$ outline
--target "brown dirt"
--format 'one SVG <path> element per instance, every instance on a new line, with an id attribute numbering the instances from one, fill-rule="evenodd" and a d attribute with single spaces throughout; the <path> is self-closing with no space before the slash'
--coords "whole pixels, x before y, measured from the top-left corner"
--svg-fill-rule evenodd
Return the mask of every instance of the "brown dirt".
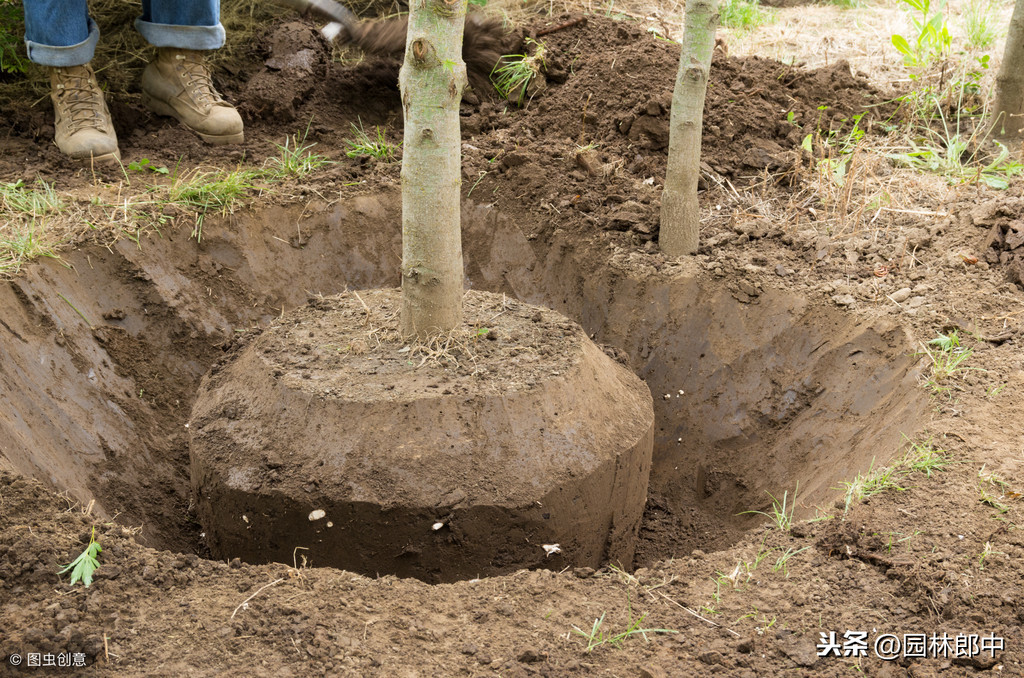
<path id="1" fill-rule="evenodd" d="M 854 230 L 829 232 L 819 219 L 828 206 L 815 200 L 789 212 L 772 211 L 808 183 L 798 142 L 819 127 L 848 129 L 850 116 L 887 97 L 840 64 L 816 72 L 755 58 L 715 60 L 705 118 L 707 210 L 700 254 L 683 262 L 669 262 L 656 251 L 658 195 L 664 173 L 668 93 L 676 65 L 674 48 L 627 25 L 592 16 L 588 24 L 548 35 L 547 84 L 522 112 L 478 91 L 463 104 L 466 274 L 472 286 L 547 305 L 574 319 L 647 382 L 656 398 L 656 453 L 636 572 L 521 570 L 501 577 L 433 586 L 415 580 L 365 577 L 296 562 L 260 566 L 207 560 L 190 501 L 184 428 L 200 378 L 240 333 L 325 294 L 398 283 L 397 165 L 348 159 L 342 153 L 350 123 L 387 124 L 393 142 L 400 114 L 394 59 L 336 63 L 311 29 L 272 27 L 250 57 L 217 74 L 218 85 L 248 116 L 245 149 L 207 148 L 172 124 L 144 113 L 132 91 L 112 100 L 126 162 L 146 158 L 160 166 L 260 164 L 311 118 L 310 138 L 340 163 L 282 192 L 263 195 L 235 215 L 206 218 L 203 243 L 195 243 L 186 212 L 140 243 L 83 244 L 57 261 L 43 260 L 0 289 L 0 653 L 31 652 L 84 652 L 92 674 L 121 675 L 593 675 L 884 676 L 1024 675 L 1024 545 L 1019 528 L 1024 467 L 1022 290 L 1014 268 L 1023 213 L 1020 181 L 1004 194 L 969 185 L 940 203 L 865 217 Z M 75 195 L 105 193 L 120 171 L 71 169 L 47 141 L 53 118 L 43 103 L 3 107 L 8 133 L 0 144 L 0 181 L 38 175 Z M 980 633 L 1005 637 L 1007 649 L 995 658 L 900 660 L 814 657 L 820 632 L 858 630 L 880 633 Z M 899 456 L 902 435 L 946 449 L 953 463 L 931 474 L 908 472 L 900 486 L 842 510 L 839 484 Z M 951 328 L 961 331 L 973 369 L 928 387 L 932 372 L 919 344 Z M 91 588 L 69 588 L 55 573 L 84 547 L 94 523 L 105 552 Z M 780 532 L 741 510 L 763 510 L 800 480 L 797 517 L 833 516 Z M 605 633 L 620 633 L 643 614 L 643 626 L 680 631 L 603 644 L 590 652 L 574 627 L 589 630 L 603 614 Z"/>

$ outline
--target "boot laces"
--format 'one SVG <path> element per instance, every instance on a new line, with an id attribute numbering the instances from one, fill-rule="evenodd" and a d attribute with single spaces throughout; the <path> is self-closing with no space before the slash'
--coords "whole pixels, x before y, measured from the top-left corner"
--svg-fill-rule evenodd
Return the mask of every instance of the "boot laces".
<path id="1" fill-rule="evenodd" d="M 189 93 L 199 106 L 214 106 L 224 101 L 213 85 L 210 73 L 202 59 L 186 53 L 174 55 L 180 63 L 180 70 Z"/>
<path id="2" fill-rule="evenodd" d="M 103 132 L 105 128 L 103 111 L 104 103 L 102 91 L 94 83 L 91 72 L 83 68 L 62 68 L 58 70 L 57 87 L 57 100 L 63 110 L 64 116 L 69 122 L 67 129 L 70 135 L 88 127 Z"/>

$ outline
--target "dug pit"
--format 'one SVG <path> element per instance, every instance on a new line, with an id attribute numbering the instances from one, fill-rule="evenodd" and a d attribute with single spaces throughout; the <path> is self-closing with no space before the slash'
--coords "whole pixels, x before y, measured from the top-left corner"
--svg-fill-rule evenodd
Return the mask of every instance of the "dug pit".
<path id="1" fill-rule="evenodd" d="M 463 215 L 468 285 L 562 312 L 645 382 L 654 396 L 655 436 L 649 494 L 635 564 L 728 545 L 757 521 L 741 511 L 766 508 L 772 494 L 800 489 L 798 516 L 835 497 L 834 487 L 895 453 L 903 432 L 917 428 L 927 404 L 916 384 L 915 357 L 903 329 L 886 321 L 868 319 L 764 282 L 715 278 L 690 261 L 655 268 L 597 245 L 559 239 L 532 240 L 490 206 L 468 204 Z M 387 192 L 336 202 L 274 208 L 206 224 L 201 245 L 182 231 L 141 242 L 75 249 L 61 262 L 42 260 L 0 290 L 0 453 L 0 464 L 45 481 L 104 514 L 143 528 L 141 537 L 151 545 L 206 555 L 210 551 L 198 524 L 189 483 L 187 423 L 201 378 L 244 332 L 324 294 L 397 285 L 401 249 L 396 195 Z"/>

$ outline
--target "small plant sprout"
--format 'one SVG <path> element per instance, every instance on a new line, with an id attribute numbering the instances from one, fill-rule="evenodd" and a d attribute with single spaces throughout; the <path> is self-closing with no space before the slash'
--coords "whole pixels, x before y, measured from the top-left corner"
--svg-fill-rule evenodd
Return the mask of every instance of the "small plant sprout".
<path id="1" fill-rule="evenodd" d="M 93 526 L 89 543 L 84 551 L 73 561 L 57 574 L 63 574 L 71 570 L 69 585 L 73 586 L 80 581 L 88 588 L 93 580 L 93 575 L 100 566 L 98 556 L 102 550 L 101 545 L 96 541 L 95 526 Z"/>
<path id="2" fill-rule="evenodd" d="M 387 141 L 384 128 L 376 125 L 372 137 L 366 132 L 360 119 L 359 124 L 351 123 L 354 136 L 354 140 L 346 140 L 345 142 L 349 149 L 345 154 L 350 158 L 372 157 L 385 162 L 391 162 L 397 159 L 397 150 L 402 144 L 394 145 Z"/>
<path id="3" fill-rule="evenodd" d="M 808 545 L 800 549 L 794 551 L 792 547 L 789 548 L 780 555 L 772 567 L 773 572 L 783 571 L 785 577 L 789 578 L 788 567 L 788 563 L 791 558 L 810 548 Z"/>
<path id="4" fill-rule="evenodd" d="M 788 490 L 784 492 L 781 501 L 769 492 L 765 492 L 772 500 L 771 513 L 757 510 L 744 511 L 739 515 L 748 514 L 757 514 L 769 518 L 774 526 L 781 531 L 787 531 L 792 527 L 795 509 L 796 497 L 799 487 L 799 481 L 794 491 L 794 497 L 792 503 L 789 503 L 788 494 Z"/>
<path id="5" fill-rule="evenodd" d="M 1005 553 L 993 550 L 991 542 L 985 542 L 984 548 L 980 554 L 978 563 L 979 569 L 985 569 L 985 563 L 988 558 L 993 555 L 1005 555 Z"/>
<path id="6" fill-rule="evenodd" d="M 583 652 L 589 653 L 598 647 L 604 645 L 609 645 L 615 647 L 621 647 L 624 642 L 634 636 L 641 636 L 644 640 L 649 642 L 648 634 L 677 634 L 677 630 L 658 628 L 645 628 L 641 627 L 647 614 L 640 615 L 637 619 L 633 619 L 627 595 L 627 611 L 628 625 L 625 631 L 618 633 L 605 632 L 604 625 L 607 613 L 603 613 L 600 617 L 596 619 L 589 631 L 585 631 L 574 625 L 571 631 L 587 640 L 587 645 Z"/>
<path id="7" fill-rule="evenodd" d="M 853 481 L 840 483 L 845 488 L 844 511 L 844 516 L 854 503 L 888 490 L 902 491 L 906 489 L 898 484 L 897 470 L 895 467 L 875 468 L 873 458 L 867 472 L 856 476 Z"/>
<path id="8" fill-rule="evenodd" d="M 279 156 L 268 158 L 267 163 L 270 167 L 271 175 L 275 178 L 281 178 L 289 176 L 299 177 L 304 176 L 325 165 L 333 163 L 324 156 L 312 153 L 311 149 L 316 146 L 316 143 L 306 143 L 309 131 L 309 124 L 300 137 L 297 133 L 286 138 L 283 145 L 275 144 L 279 152 Z"/>
<path id="9" fill-rule="evenodd" d="M 895 34 L 891 36 L 892 45 L 903 55 L 907 67 L 922 68 L 930 65 L 933 61 L 944 58 L 950 51 L 952 41 L 940 6 L 933 14 L 931 0 L 902 0 L 906 6 L 913 30 L 909 40 L 901 35 Z"/>
<path id="10" fill-rule="evenodd" d="M 545 65 L 544 56 L 546 50 L 543 44 L 527 38 L 526 42 L 528 46 L 534 46 L 533 53 L 503 55 L 490 74 L 491 82 L 499 93 L 512 103 L 522 106 L 530 83 L 533 79 Z"/>
<path id="11" fill-rule="evenodd" d="M 946 335 L 941 334 L 922 346 L 924 353 L 932 363 L 931 375 L 926 383 L 936 395 L 942 393 L 949 396 L 950 387 L 945 383 L 951 378 L 967 370 L 978 369 L 964 366 L 964 363 L 973 355 L 973 349 L 962 346 L 957 332 L 953 331 Z"/>
<path id="12" fill-rule="evenodd" d="M 127 167 L 130 171 L 141 172 L 149 171 L 151 172 L 166 175 L 171 171 L 165 166 L 155 166 L 148 157 L 139 160 L 130 162 Z"/>

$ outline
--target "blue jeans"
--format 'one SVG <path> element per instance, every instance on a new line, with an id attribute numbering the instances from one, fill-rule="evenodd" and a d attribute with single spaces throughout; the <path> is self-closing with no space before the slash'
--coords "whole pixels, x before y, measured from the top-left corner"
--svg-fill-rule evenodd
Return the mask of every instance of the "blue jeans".
<path id="1" fill-rule="evenodd" d="M 29 60 L 41 65 L 62 67 L 83 65 L 91 61 L 99 36 L 98 27 L 88 15 L 87 0 L 23 0 L 26 31 L 25 39 Z M 225 31 L 219 20 L 220 0 L 142 0 L 143 13 L 135 22 L 137 30 L 152 46 L 200 50 L 216 49 L 224 45 Z"/>

